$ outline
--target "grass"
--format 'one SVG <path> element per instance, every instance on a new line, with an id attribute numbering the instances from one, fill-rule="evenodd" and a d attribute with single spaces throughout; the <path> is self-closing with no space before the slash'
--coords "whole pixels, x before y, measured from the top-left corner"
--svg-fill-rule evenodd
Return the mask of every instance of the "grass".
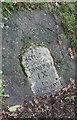
<path id="1" fill-rule="evenodd" d="M 0 80 L 0 109 L 2 109 L 4 105 L 3 97 L 4 98 L 9 97 L 9 93 L 8 95 L 5 90 L 5 86 L 3 84 L 2 80 Z"/>
<path id="2" fill-rule="evenodd" d="M 21 2 L 15 4 L 11 2 L 8 3 L 4 2 L 2 3 L 3 15 L 6 16 L 12 15 L 12 11 L 18 10 L 16 11 L 21 10 L 25 10 L 25 9 L 29 11 L 36 10 L 36 9 L 40 9 L 41 10 L 45 8 L 46 3 L 31 3 L 33 4 L 29 3 L 25 3 Z"/>
<path id="3" fill-rule="evenodd" d="M 77 38 L 75 34 L 75 33 L 77 29 L 77 25 L 75 23 L 75 19 L 77 6 L 76 8 L 74 3 L 61 3 L 61 5 L 60 6 L 56 8 L 56 13 L 59 17 L 61 21 L 62 26 L 64 30 L 65 34 L 65 35 L 68 37 L 66 38 L 71 40 L 71 47 L 77 49 Z"/>
<path id="4" fill-rule="evenodd" d="M 8 95 L 6 91 L 5 92 L 5 87 L 1 79 L 0 82 L 0 110 L 4 109 L 3 108 L 7 109 L 7 107 L 9 111 L 12 111 L 10 112 L 17 110 L 15 109 L 21 105 L 9 106 L 5 106 L 5 102 L 4 99 L 8 97 L 9 97 L 9 93 Z"/>

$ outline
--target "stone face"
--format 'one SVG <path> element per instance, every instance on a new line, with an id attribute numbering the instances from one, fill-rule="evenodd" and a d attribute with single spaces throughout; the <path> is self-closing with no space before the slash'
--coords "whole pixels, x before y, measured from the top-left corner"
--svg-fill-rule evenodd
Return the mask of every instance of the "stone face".
<path id="1" fill-rule="evenodd" d="M 55 91 L 61 88 L 61 84 L 59 80 L 59 77 L 57 73 L 56 69 L 54 65 L 54 62 L 52 56 L 51 56 L 49 51 L 48 48 L 47 48 L 43 46 L 31 45 L 33 46 L 30 46 L 22 56 L 22 63 L 25 69 L 25 71 L 28 77 L 29 82 L 31 83 L 31 87 L 34 94 L 36 95 L 40 95 L 47 94 L 53 91 Z"/>

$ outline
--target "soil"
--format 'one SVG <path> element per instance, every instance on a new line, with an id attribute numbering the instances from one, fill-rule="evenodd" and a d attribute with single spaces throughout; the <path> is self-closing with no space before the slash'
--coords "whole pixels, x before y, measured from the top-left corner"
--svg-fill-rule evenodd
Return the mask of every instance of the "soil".
<path id="1" fill-rule="evenodd" d="M 19 118 L 18 119 L 20 120 L 21 118 L 25 119 L 23 118 L 36 118 L 34 119 L 41 118 L 66 118 L 75 119 L 76 115 L 75 117 L 76 113 L 75 115 L 76 111 L 76 98 L 75 94 L 76 92 L 76 88 L 77 82 L 71 78 L 70 80 L 71 80 L 70 84 L 67 86 L 63 88 L 58 92 L 54 93 L 54 94 L 49 96 L 39 97 L 34 98 L 30 101 L 26 102 L 28 101 L 24 101 L 19 108 L 17 108 L 15 112 L 11 112 L 8 110 L 4 110 L 0 111 L 2 119 L 3 120 L 10 120 Z"/>

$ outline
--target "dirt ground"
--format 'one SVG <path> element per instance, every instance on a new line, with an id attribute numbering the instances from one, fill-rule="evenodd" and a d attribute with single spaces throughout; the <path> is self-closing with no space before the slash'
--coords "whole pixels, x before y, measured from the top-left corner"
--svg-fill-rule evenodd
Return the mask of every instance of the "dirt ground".
<path id="1" fill-rule="evenodd" d="M 71 77 L 70 81 L 71 80 L 70 84 L 67 86 L 63 88 L 58 92 L 57 92 L 52 95 L 43 97 L 37 97 L 32 100 L 27 102 L 28 101 L 24 101 L 19 108 L 17 108 L 15 112 L 11 112 L 8 110 L 4 110 L 0 111 L 0 116 L 2 119 L 3 120 L 10 120 L 19 118 L 18 119 L 20 120 L 21 118 L 25 119 L 23 118 L 27 119 L 25 118 L 32 118 L 36 119 L 39 118 L 37 119 L 44 118 L 56 118 L 60 119 L 58 118 L 63 118 L 67 119 L 65 118 L 75 119 L 76 115 L 76 89 L 77 81 L 75 84 L 75 79 L 74 81 Z"/>

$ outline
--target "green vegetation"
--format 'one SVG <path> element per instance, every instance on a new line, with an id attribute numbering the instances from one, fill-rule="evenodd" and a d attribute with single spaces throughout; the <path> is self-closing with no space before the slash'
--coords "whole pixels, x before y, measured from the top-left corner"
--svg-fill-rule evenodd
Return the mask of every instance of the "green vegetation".
<path id="1" fill-rule="evenodd" d="M 5 85 L 4 85 L 2 80 L 1 79 L 1 74 L 2 74 L 0 70 L 0 109 L 6 108 L 5 109 L 8 107 L 8 110 L 12 112 L 12 111 L 16 111 L 17 108 L 21 106 L 20 105 L 10 106 L 5 106 L 5 104 L 4 99 L 8 97 L 9 97 L 9 95 L 5 90 Z"/>
<path id="2" fill-rule="evenodd" d="M 9 112 L 10 111 L 15 111 L 19 106 L 20 108 L 20 105 L 10 106 L 12 107 L 9 106 L 5 106 L 5 104 L 4 99 L 8 97 L 9 97 L 9 95 L 5 90 L 5 85 L 4 85 L 2 80 L 0 79 L 0 109 L 6 108 L 5 109 L 8 107 Z M 1 78 L 1 72 L 0 74 L 0 78 Z"/>
<path id="3" fill-rule="evenodd" d="M 9 97 L 9 96 L 5 90 L 5 85 L 3 84 L 2 77 L 2 70 L 0 70 L 0 109 L 2 109 L 4 105 L 4 98 Z"/>
<path id="4" fill-rule="evenodd" d="M 23 10 L 33 11 L 32 10 L 40 9 L 41 10 L 45 8 L 46 3 L 31 3 L 33 4 L 29 3 L 20 2 L 22 3 L 18 2 L 20 3 L 14 3 L 10 2 L 8 3 L 4 2 L 3 4 L 2 2 L 3 15 L 7 17 L 8 16 L 12 15 L 13 10 L 14 11 Z"/>
<path id="5" fill-rule="evenodd" d="M 3 98 L 9 97 L 9 96 L 6 92 L 4 88 L 4 86 L 2 80 L 0 80 L 0 108 L 1 110 L 4 104 L 4 102 Z"/>
<path id="6" fill-rule="evenodd" d="M 14 105 L 16 106 L 12 106 L 7 109 L 12 112 L 15 111 L 17 111 L 15 110 L 21 106 L 19 105 Z"/>
<path id="7" fill-rule="evenodd" d="M 77 25 L 75 23 L 75 13 L 76 15 L 75 11 L 76 11 L 75 7 L 75 3 L 61 3 L 60 6 L 59 5 L 56 9 L 56 13 L 59 17 L 61 21 L 62 26 L 64 29 L 65 34 L 67 37 L 67 38 L 71 40 L 71 47 L 77 49 L 77 39 L 75 35 L 76 29 L 77 29 Z"/>
<path id="8" fill-rule="evenodd" d="M 66 100 L 73 101 L 75 101 L 75 95 L 70 95 L 72 96 L 68 96 L 64 99 Z"/>

